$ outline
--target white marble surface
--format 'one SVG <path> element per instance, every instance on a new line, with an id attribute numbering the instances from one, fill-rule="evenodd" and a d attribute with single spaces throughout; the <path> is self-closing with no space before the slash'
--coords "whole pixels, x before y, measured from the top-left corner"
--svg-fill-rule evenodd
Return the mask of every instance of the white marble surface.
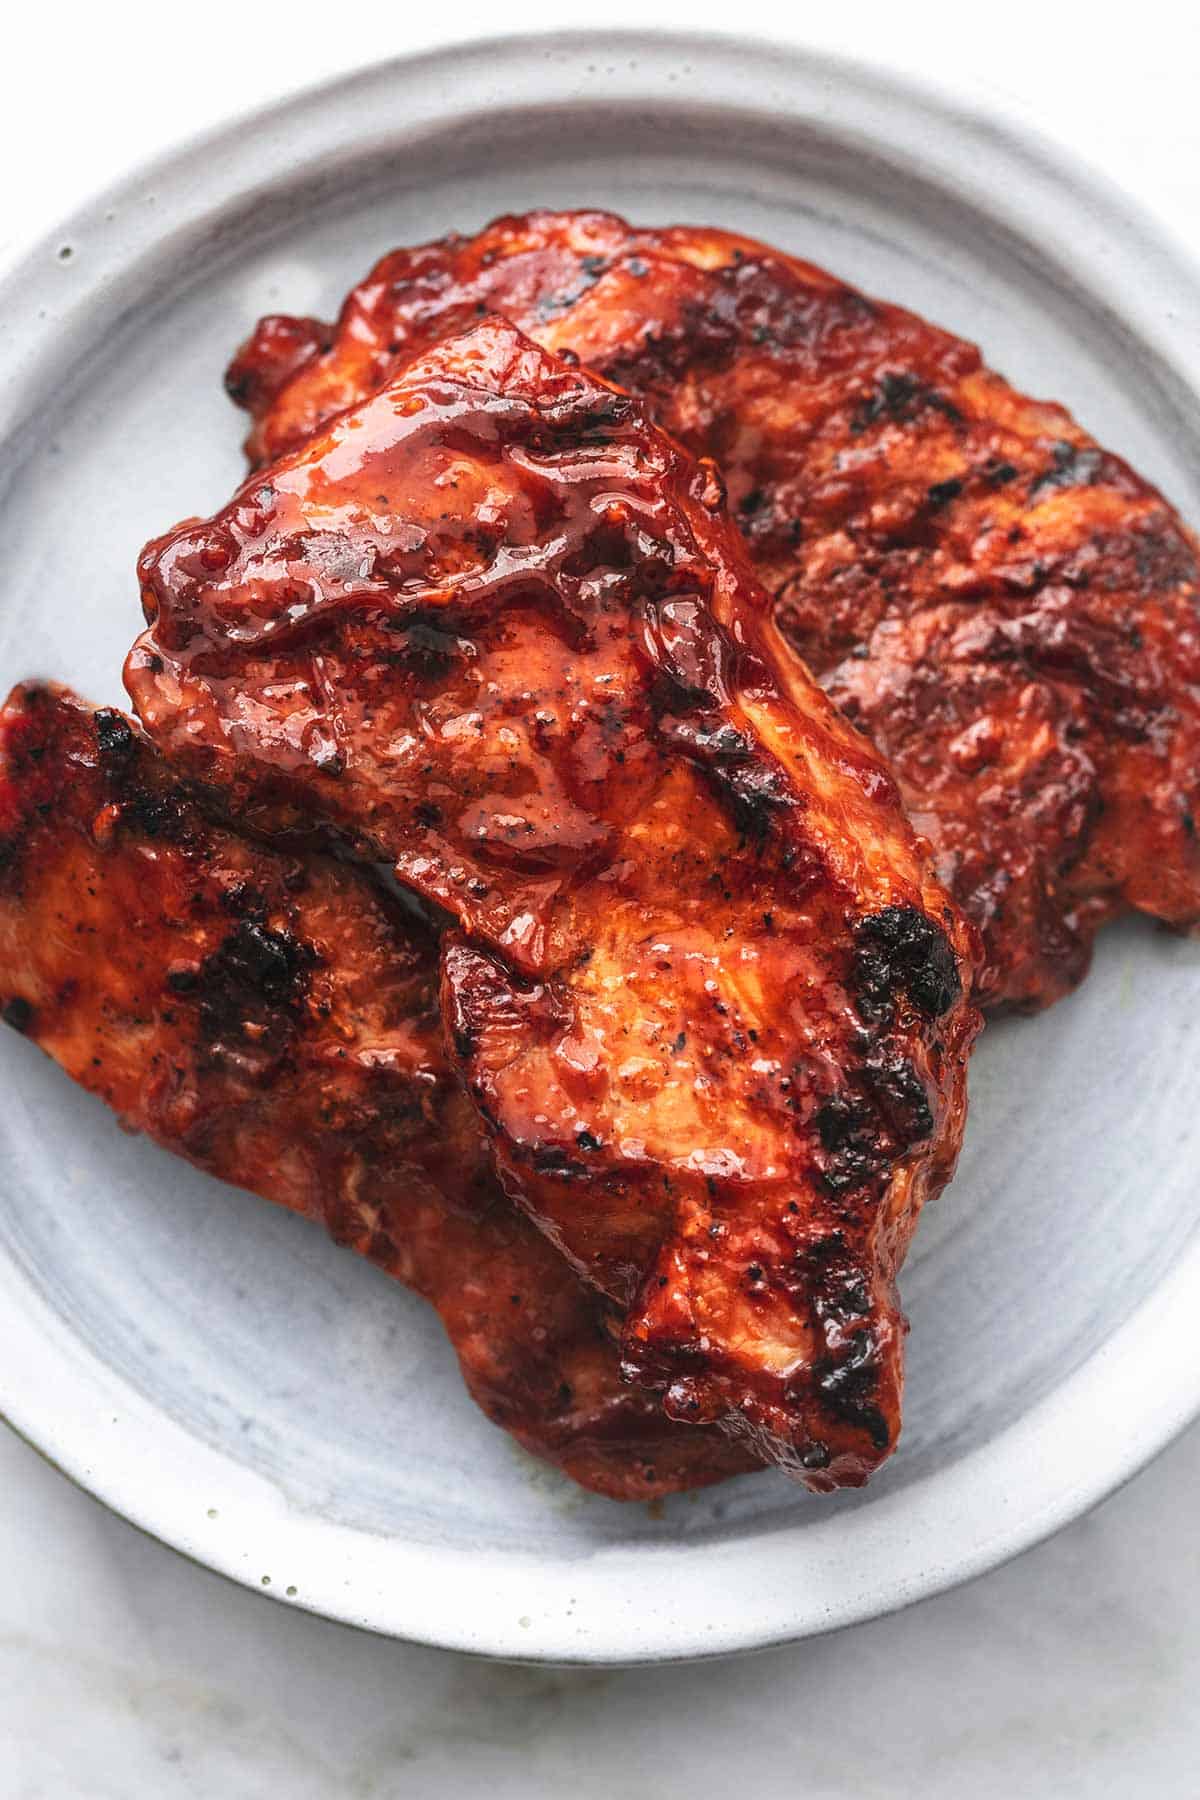
<path id="1" fill-rule="evenodd" d="M 786 1652 L 687 1669 L 582 1673 L 501 1668 L 366 1638 L 233 1588 L 135 1534 L 0 1431 L 0 1800 L 133 1800 L 385 1797 L 651 1795 L 658 1800 L 729 1790 L 830 1800 L 1130 1796 L 1200 1795 L 1200 1556 L 1195 1527 L 1200 1428 L 1091 1517 L 988 1579 L 905 1614 Z M 459 4 L 451 19 L 366 0 L 343 13 L 302 0 L 275 9 L 211 0 L 201 13 L 115 1 L 101 9 L 24 8 L 5 28 L 5 100 L 0 112 L 0 254 L 49 225 L 73 203 L 150 151 L 278 93 L 371 58 L 470 33 L 591 22 L 576 0 L 521 0 L 509 11 Z M 1200 242 L 1200 121 L 1193 98 L 1200 25 L 1167 0 L 1121 12 L 1011 0 L 1003 9 L 863 0 L 820 17 L 748 0 L 733 14 L 703 0 L 658 0 L 656 22 L 790 33 L 998 96 L 1133 188 L 1174 228 Z M 646 22 L 643 9 L 626 4 L 604 9 L 607 23 Z"/>
<path id="2" fill-rule="evenodd" d="M 734 1792 L 763 1800 L 1101 1800 L 1193 1800 L 1200 1788 L 1200 1548 L 1195 1527 L 1200 1429 L 1089 1518 L 992 1576 L 906 1613 L 785 1651 L 690 1667 L 591 1672 L 506 1668 L 375 1639 L 296 1613 L 191 1566 L 106 1513 L 8 1436 L 0 1441 L 0 1790 L 11 1800 L 391 1800 L 395 1797 L 606 1800 L 625 1794 L 677 1800 Z"/>

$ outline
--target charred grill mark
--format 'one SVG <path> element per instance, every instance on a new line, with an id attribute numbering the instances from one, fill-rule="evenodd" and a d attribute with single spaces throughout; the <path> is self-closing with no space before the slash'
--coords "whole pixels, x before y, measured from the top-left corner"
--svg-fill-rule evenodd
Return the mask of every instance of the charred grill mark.
<path id="1" fill-rule="evenodd" d="M 113 709 L 99 709 L 94 716 L 94 728 L 100 769 L 120 807 L 121 816 L 150 838 L 177 839 L 186 833 L 186 815 L 181 792 L 174 787 L 153 785 L 138 778 L 142 768 L 141 743 L 127 717 Z"/>
<path id="2" fill-rule="evenodd" d="M 873 1110 L 855 1097 L 838 1094 L 826 1101 L 815 1115 L 814 1121 L 824 1158 L 820 1173 L 823 1184 L 834 1195 L 864 1187 L 886 1171 L 886 1157 L 879 1147 L 877 1123 Z"/>
<path id="3" fill-rule="evenodd" d="M 1194 594 L 1198 576 L 1196 555 L 1186 536 L 1178 527 L 1178 522 L 1165 515 L 1140 526 L 1133 536 L 1132 546 L 1134 566 L 1141 590 L 1149 594 L 1181 584 Z"/>
<path id="4" fill-rule="evenodd" d="M 905 1057 L 881 1050 L 868 1058 L 843 1089 L 826 1099 L 813 1118 L 823 1156 L 819 1172 L 827 1190 L 835 1195 L 856 1191 L 887 1175 L 897 1158 L 932 1136 L 935 1123 L 925 1086 L 913 1064 Z"/>
<path id="5" fill-rule="evenodd" d="M 111 772 L 126 769 L 136 750 L 137 739 L 129 721 L 120 713 L 111 709 L 101 709 L 95 713 L 95 726 L 97 745 L 102 765 Z"/>
<path id="6" fill-rule="evenodd" d="M 733 725 L 722 719 L 710 725 L 705 721 L 680 722 L 677 728 L 683 742 L 698 760 L 730 767 L 746 761 L 755 754 L 754 744 Z"/>
<path id="7" fill-rule="evenodd" d="M 182 837 L 186 831 L 186 817 L 180 795 L 170 790 L 156 791 L 148 787 L 139 786 L 121 793 L 122 816 L 130 820 L 149 837 L 175 838 Z"/>
<path id="8" fill-rule="evenodd" d="M 783 816 L 801 805 L 783 770 L 768 760 L 764 753 L 730 723 L 667 717 L 660 721 L 660 734 L 672 750 L 688 758 L 701 770 L 721 802 L 725 805 L 743 843 L 761 850 Z M 790 869 L 799 866 L 794 854 L 785 865 Z"/>
<path id="9" fill-rule="evenodd" d="M 1094 447 L 1080 447 L 1066 441 L 1061 441 L 1053 447 L 1051 464 L 1033 479 L 1029 489 L 1031 498 L 1046 489 L 1078 487 L 1092 485 L 1101 475 L 1105 460 L 1104 452 Z"/>
<path id="10" fill-rule="evenodd" d="M 222 972 L 246 988 L 274 1001 L 297 997 L 303 973 L 312 965 L 313 952 L 291 935 L 269 929 L 253 921 L 244 921 L 231 933 L 213 959 Z"/>
<path id="11" fill-rule="evenodd" d="M 731 262 L 718 272 L 717 280 L 733 303 L 730 325 L 734 336 L 733 351 L 747 344 L 773 355 L 785 356 L 798 350 L 808 349 L 825 334 L 856 333 L 871 325 L 878 313 L 876 302 L 850 288 L 841 287 L 824 295 L 821 308 L 814 308 L 809 294 L 780 278 L 780 264 L 768 253 L 751 257 L 736 251 Z"/>
<path id="12" fill-rule="evenodd" d="M 676 311 L 631 336 L 628 342 L 613 347 L 604 357 L 602 371 L 606 378 L 644 396 L 665 387 L 684 374 L 703 369 L 714 370 L 727 366 L 737 351 L 740 335 L 730 293 L 717 291 L 708 305 L 689 298 Z M 642 264 L 640 274 L 648 272 Z"/>
<path id="13" fill-rule="evenodd" d="M 539 295 L 536 303 L 539 316 L 548 319 L 571 308 L 589 291 L 610 265 L 605 257 L 586 253 L 579 259 L 577 284 L 573 290 L 562 292 L 546 291 Z"/>
<path id="14" fill-rule="evenodd" d="M 171 984 L 176 992 L 190 991 L 198 996 L 201 1034 L 212 1045 L 246 1037 L 248 1024 L 253 1035 L 276 1050 L 299 1025 L 299 1008 L 308 990 L 310 972 L 317 959 L 312 947 L 288 933 L 270 929 L 254 919 L 242 919 L 219 946 L 194 972 L 179 968 L 172 972 Z"/>
<path id="15" fill-rule="evenodd" d="M 929 1139 L 934 1131 L 934 1120 L 925 1085 L 912 1062 L 904 1056 L 892 1055 L 869 1060 L 863 1069 L 863 1080 L 878 1106 L 899 1149 L 906 1150 Z"/>
<path id="16" fill-rule="evenodd" d="M 232 917 L 264 919 L 267 911 L 266 902 L 261 890 L 248 881 L 239 880 L 234 882 L 222 891 L 220 901 L 222 909 Z"/>
<path id="17" fill-rule="evenodd" d="M 866 1432 L 875 1448 L 883 1448 L 890 1440 L 889 1428 L 880 1403 L 880 1383 L 885 1363 L 871 1318 L 875 1301 L 861 1265 L 857 1264 L 844 1234 L 836 1230 L 807 1243 L 795 1256 L 795 1276 L 801 1293 L 808 1299 L 826 1345 L 825 1352 L 815 1359 L 808 1374 L 830 1415 Z M 825 1461 L 805 1462 L 804 1467 L 823 1468 Z M 815 1438 L 812 1447 L 818 1453 L 824 1446 Z"/>
<path id="18" fill-rule="evenodd" d="M 934 411 L 956 425 L 962 423 L 962 414 L 949 398 L 914 373 L 902 370 L 884 372 L 876 384 L 858 403 L 851 416 L 849 428 L 852 434 L 861 435 L 879 422 L 898 424 L 912 423 L 923 412 Z"/>
<path id="19" fill-rule="evenodd" d="M 902 994 L 926 1018 L 938 1018 L 948 1011 L 961 995 L 961 983 L 953 950 L 943 928 L 914 906 L 891 906 L 859 920 L 853 931 L 856 943 L 851 981 L 860 1015 L 868 1026 L 888 1022 L 894 1017 L 897 1000 Z"/>
<path id="20" fill-rule="evenodd" d="M 831 1355 L 820 1359 L 813 1365 L 816 1383 L 830 1411 L 836 1416 L 864 1431 L 875 1448 L 881 1450 L 888 1446 L 890 1435 L 886 1419 L 878 1403 L 880 1366 L 876 1341 L 868 1327 L 853 1331 L 841 1356 Z"/>
<path id="21" fill-rule="evenodd" d="M 435 683 L 446 679 L 461 659 L 462 653 L 457 637 L 417 614 L 409 614 L 389 622 L 389 628 L 397 634 L 397 646 L 389 659 L 408 676 L 421 683 Z"/>
<path id="22" fill-rule="evenodd" d="M 951 478 L 928 487 L 926 499 L 931 510 L 940 511 L 962 495 L 964 485 L 961 479 Z"/>
<path id="23" fill-rule="evenodd" d="M 784 770 L 770 759 L 755 741 L 728 719 L 736 651 L 712 621 L 702 622 L 698 603 L 686 601 L 647 606 L 645 616 L 656 667 L 649 694 L 660 737 L 673 753 L 684 756 L 702 772 L 730 814 L 743 842 L 761 848 L 783 814 L 800 804 Z"/>

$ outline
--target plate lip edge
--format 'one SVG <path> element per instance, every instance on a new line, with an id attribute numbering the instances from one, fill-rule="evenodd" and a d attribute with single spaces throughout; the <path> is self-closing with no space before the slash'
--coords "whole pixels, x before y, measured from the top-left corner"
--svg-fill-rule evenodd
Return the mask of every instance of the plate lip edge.
<path id="1" fill-rule="evenodd" d="M 654 52 L 757 52 L 777 56 L 808 76 L 820 70 L 931 105 L 955 126 L 995 132 L 1003 149 L 1035 156 L 1052 177 L 1095 196 L 1106 212 L 1114 209 L 1196 286 L 1200 271 L 1190 246 L 1104 171 L 1094 169 L 1076 152 L 968 88 L 965 96 L 887 65 L 760 34 L 628 28 L 613 34 L 594 29 L 473 36 L 363 64 L 326 81 L 308 84 L 273 101 L 241 111 L 131 167 L 74 208 L 62 224 L 0 261 L 0 298 L 37 270 L 73 225 L 160 175 L 182 174 L 214 146 L 282 125 L 312 108 L 343 104 L 363 83 L 464 56 L 553 48 L 579 53 L 630 42 Z M 624 1666 L 698 1659 L 776 1647 L 892 1612 L 970 1580 L 1030 1547 L 1107 1497 L 1167 1447 L 1200 1409 L 1200 1382 L 1189 1406 L 1089 1487 L 1078 1505 L 1067 1499 L 1061 1516 L 1046 1523 L 1038 1520 L 968 1566 L 927 1582 L 918 1593 L 900 1593 L 887 1605 L 870 1604 L 832 1624 L 813 1621 L 784 1636 L 762 1638 L 735 1631 L 726 1647 L 662 1652 L 651 1647 L 622 1658 L 526 1653 L 512 1639 L 513 1649 L 479 1648 L 444 1637 L 421 1636 L 402 1626 L 370 1623 L 300 1598 L 286 1603 L 373 1633 L 476 1655 L 530 1663 Z M 13 1430 L 72 1481 L 138 1529 L 201 1566 L 257 1591 L 252 1580 L 149 1526 L 67 1466 L 14 1417 L 7 1418 Z M 1124 1332 L 1153 1301 L 1155 1289 L 1120 1329 Z"/>

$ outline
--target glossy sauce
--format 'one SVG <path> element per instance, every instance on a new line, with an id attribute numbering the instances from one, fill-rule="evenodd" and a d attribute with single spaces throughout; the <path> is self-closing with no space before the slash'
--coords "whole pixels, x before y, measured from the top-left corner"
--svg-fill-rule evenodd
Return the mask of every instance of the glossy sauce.
<path id="1" fill-rule="evenodd" d="M 970 937 L 931 876 L 883 764 L 778 645 L 770 609 L 724 516 L 720 483 L 651 427 L 635 403 L 488 320 L 420 360 L 380 394 L 251 482 L 214 521 L 187 525 L 148 547 L 141 565 L 149 628 L 130 657 L 127 679 L 144 723 L 173 759 L 261 828 L 282 834 L 320 819 L 354 855 L 390 859 L 401 882 L 453 922 L 442 943 L 443 1000 L 455 1059 L 489 1130 L 506 1186 L 573 1264 L 620 1307 L 623 1367 L 681 1419 L 718 1422 L 817 1487 L 861 1481 L 892 1446 L 898 1426 L 902 1327 L 893 1278 L 925 1194 L 948 1177 L 961 1135 L 965 1057 L 977 1021 L 963 997 Z"/>
<path id="2" fill-rule="evenodd" d="M 234 363 L 256 421 L 249 448 L 256 459 L 295 445 L 340 408 L 359 403 L 410 356 L 489 309 L 648 401 L 657 419 L 695 453 L 716 458 L 728 487 L 731 510 L 788 637 L 841 706 L 889 757 L 911 817 L 934 847 L 939 874 L 983 934 L 977 994 L 984 1007 L 1033 1009 L 1058 999 L 1084 976 L 1097 928 L 1130 905 L 1184 929 L 1200 920 L 1200 566 L 1194 539 L 1158 493 L 1089 438 L 1061 407 L 1025 399 L 984 367 L 977 348 L 898 308 L 868 299 L 822 271 L 747 239 L 703 228 L 642 232 L 609 214 L 535 213 L 499 220 L 477 236 L 391 252 L 348 297 L 327 349 L 314 334 L 300 367 L 284 321 L 266 320 Z"/>
<path id="3" fill-rule="evenodd" d="M 603 1306 L 498 1190 L 475 1115 L 446 1063 L 436 1002 L 437 959 L 434 941 L 361 872 L 321 857 L 282 856 L 209 823 L 131 723 L 113 709 L 90 710 L 63 690 L 25 687 L 0 712 L 0 1014 L 136 1129 L 210 1173 L 309 1216 L 437 1306 L 473 1397 L 492 1420 L 585 1486 L 615 1498 L 648 1499 L 755 1467 L 755 1458 L 720 1435 L 671 1424 L 651 1396 L 622 1384 Z"/>

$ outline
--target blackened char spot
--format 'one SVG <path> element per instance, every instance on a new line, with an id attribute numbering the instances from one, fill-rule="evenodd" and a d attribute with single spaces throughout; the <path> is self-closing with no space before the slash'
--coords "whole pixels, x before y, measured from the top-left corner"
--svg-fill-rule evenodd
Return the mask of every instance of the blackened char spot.
<path id="1" fill-rule="evenodd" d="M 1030 489 L 1031 496 L 1046 488 L 1066 488 L 1090 485 L 1098 478 L 1103 462 L 1103 453 L 1095 447 L 1083 448 L 1062 440 L 1054 446 L 1051 465 L 1035 478 Z"/>
<path id="2" fill-rule="evenodd" d="M 849 1192 L 864 1186 L 886 1169 L 887 1157 L 879 1141 L 877 1121 L 871 1108 L 852 1095 L 836 1094 L 823 1104 L 814 1120 L 824 1157 L 820 1173 L 823 1184 L 833 1194 Z"/>
<path id="3" fill-rule="evenodd" d="M 846 1252 L 844 1241 L 839 1234 L 803 1246 L 797 1253 L 794 1263 L 795 1274 L 828 1336 L 832 1325 L 839 1339 L 844 1327 L 865 1318 L 872 1309 L 872 1295 L 860 1262 Z"/>
<path id="4" fill-rule="evenodd" d="M 702 715 L 698 718 L 663 717 L 660 732 L 671 747 L 700 768 L 730 813 L 741 838 L 749 844 L 763 845 L 781 814 L 799 803 L 782 770 L 729 722 Z"/>
<path id="5" fill-rule="evenodd" d="M 744 841 L 758 845 L 765 842 L 779 814 L 796 804 L 795 799 L 779 768 L 757 762 L 714 773 L 718 782 L 726 791 L 736 827 Z"/>
<path id="6" fill-rule="evenodd" d="M 896 1157 L 932 1136 L 934 1123 L 925 1086 L 913 1064 L 899 1055 L 871 1055 L 846 1087 L 828 1098 L 815 1115 L 814 1122 L 823 1155 L 820 1172 L 825 1188 L 835 1195 L 861 1188 L 889 1171 Z"/>
<path id="7" fill-rule="evenodd" d="M 138 757 L 139 739 L 129 720 L 116 709 L 99 709 L 95 715 L 94 724 L 101 768 L 120 804 L 122 817 L 150 837 L 177 838 L 185 833 L 184 803 L 181 791 L 165 785 L 148 785 L 140 778 L 141 768 Z"/>
<path id="8" fill-rule="evenodd" d="M 889 1440 L 887 1423 L 877 1403 L 879 1370 L 875 1345 L 870 1331 L 864 1328 L 852 1333 L 846 1345 L 846 1353 L 839 1358 L 829 1357 L 818 1360 L 813 1366 L 817 1384 L 831 1412 L 868 1433 L 875 1449 L 886 1450 Z"/>
<path id="9" fill-rule="evenodd" d="M 962 495 L 963 489 L 963 482 L 955 477 L 929 486 L 927 493 L 927 501 L 932 510 L 940 510 Z"/>
<path id="10" fill-rule="evenodd" d="M 934 1122 L 925 1085 L 912 1062 L 902 1056 L 888 1056 L 877 1059 L 869 1059 L 863 1070 L 863 1079 L 885 1118 L 898 1147 L 906 1149 L 929 1139 L 934 1131 Z"/>
<path id="11" fill-rule="evenodd" d="M 127 765 L 136 747 L 136 737 L 130 722 L 118 711 L 111 709 L 100 709 L 95 715 L 95 726 L 98 749 L 103 760 L 110 768 L 114 765 L 121 767 Z"/>
<path id="12" fill-rule="evenodd" d="M 961 421 L 961 414 L 949 399 L 909 371 L 886 371 L 872 390 L 860 401 L 850 421 L 850 430 L 857 436 L 882 420 L 898 423 L 910 422 L 924 411 L 936 411 L 952 422 Z"/>
<path id="13" fill-rule="evenodd" d="M 33 1022 L 34 1008 L 28 1000 L 21 996 L 11 996 L 0 1009 L 0 1019 L 13 1030 L 23 1034 L 28 1032 Z"/>
<path id="14" fill-rule="evenodd" d="M 263 1027 L 275 1048 L 296 1024 L 299 1004 L 307 989 L 309 973 L 316 959 L 310 947 L 289 934 L 272 930 L 255 920 L 243 918 L 201 966 L 195 988 L 200 996 L 200 1024 L 205 1037 L 212 1041 L 240 1036 L 247 1022 Z"/>
<path id="15" fill-rule="evenodd" d="M 123 790 L 121 797 L 122 813 L 149 837 L 175 838 L 184 834 L 185 818 L 181 796 L 173 790 L 156 790 L 143 786 L 138 786 L 130 790 Z"/>
<path id="16" fill-rule="evenodd" d="M 396 621 L 393 628 L 400 634 L 400 641 L 390 659 L 415 681 L 440 681 L 445 679 L 461 656 L 458 638 L 421 617 L 409 615 Z"/>
<path id="17" fill-rule="evenodd" d="M 223 910 L 236 919 L 245 917 L 263 919 L 266 914 L 266 903 L 260 891 L 249 882 L 238 879 L 222 891 L 220 901 Z"/>
<path id="18" fill-rule="evenodd" d="M 293 995 L 298 978 L 308 961 L 304 946 L 292 936 L 269 929 L 254 921 L 243 921 L 225 941 L 213 960 L 219 961 L 224 971 L 244 986 L 270 999 L 282 999 Z"/>
<path id="19" fill-rule="evenodd" d="M 870 1025 L 892 1018 L 898 994 L 905 993 L 913 1006 L 926 1017 L 935 1018 L 945 1013 L 960 996 L 961 983 L 953 950 L 942 926 L 915 907 L 896 904 L 859 920 L 855 928 L 856 947 L 852 983 L 860 1016 Z"/>

